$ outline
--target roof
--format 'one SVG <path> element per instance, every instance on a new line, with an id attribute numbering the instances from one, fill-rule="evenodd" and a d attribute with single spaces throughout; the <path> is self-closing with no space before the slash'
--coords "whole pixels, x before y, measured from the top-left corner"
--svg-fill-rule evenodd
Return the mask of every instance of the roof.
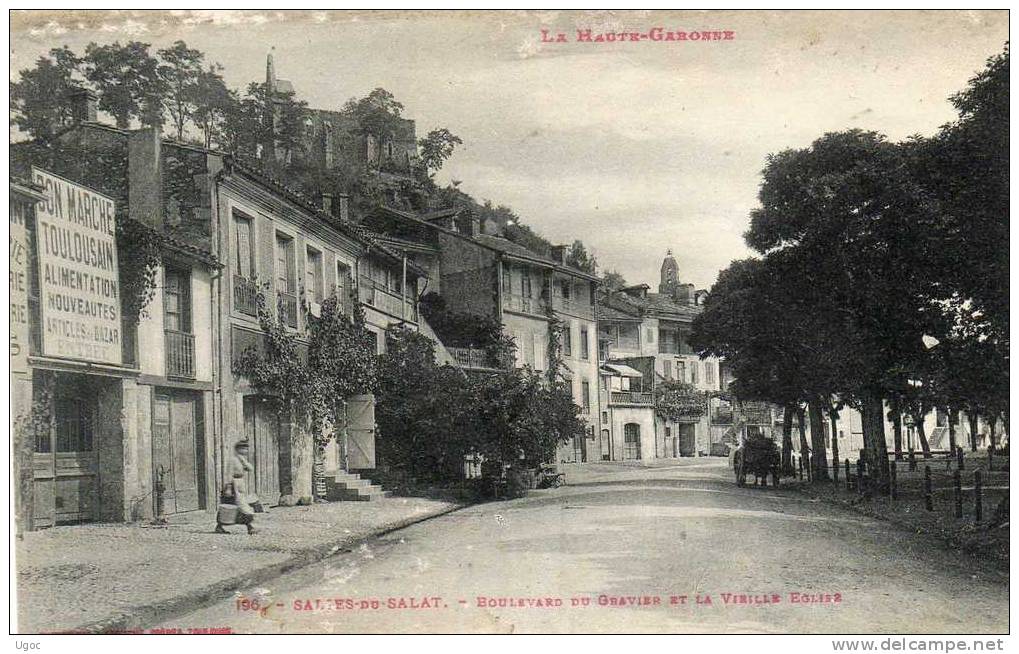
<path id="1" fill-rule="evenodd" d="M 146 225 L 156 236 L 161 242 L 164 247 L 198 260 L 202 262 L 218 268 L 222 267 L 222 265 L 211 251 L 197 246 L 178 238 L 172 235 L 152 228 Z"/>
<path id="2" fill-rule="evenodd" d="M 694 305 L 682 305 L 676 302 L 667 295 L 649 292 L 647 295 L 647 309 L 657 312 L 670 313 L 678 314 L 681 318 L 687 318 L 691 320 L 701 313 L 701 307 Z"/>
<path id="3" fill-rule="evenodd" d="M 640 378 L 644 375 L 639 371 L 627 365 L 620 363 L 616 363 L 606 362 L 601 365 L 601 368 L 612 372 L 621 377 Z"/>
<path id="4" fill-rule="evenodd" d="M 598 277 L 580 270 L 572 266 L 565 265 L 549 257 L 535 253 L 527 248 L 503 237 L 483 234 L 473 237 L 441 226 L 432 221 L 445 216 L 455 215 L 465 209 L 461 208 L 452 208 L 432 211 L 416 215 L 410 212 L 383 205 L 380 205 L 379 209 L 413 222 L 456 236 L 502 254 L 546 266 L 594 281 L 600 281 Z M 376 234 L 376 239 L 382 236 Z"/>
<path id="5" fill-rule="evenodd" d="M 640 315 L 626 312 L 615 307 L 605 305 L 599 301 L 595 306 L 595 314 L 596 320 L 627 321 L 640 322 L 642 319 Z"/>
<path id="6" fill-rule="evenodd" d="M 402 262 L 404 258 L 391 248 L 380 241 L 378 235 L 352 221 L 327 213 L 310 198 L 297 189 L 289 186 L 262 170 L 260 166 L 252 162 L 243 161 L 232 155 L 228 155 L 224 160 L 224 171 L 234 168 L 258 182 L 279 192 L 289 200 L 311 213 L 320 220 L 350 235 L 394 260 Z M 427 276 L 427 271 L 408 260 L 407 267 L 419 276 Z"/>

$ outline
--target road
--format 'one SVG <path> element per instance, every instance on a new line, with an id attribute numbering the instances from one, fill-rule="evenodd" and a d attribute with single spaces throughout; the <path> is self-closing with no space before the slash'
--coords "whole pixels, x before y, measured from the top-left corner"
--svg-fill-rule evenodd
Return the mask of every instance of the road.
<path id="1" fill-rule="evenodd" d="M 1008 581 L 1007 574 L 979 566 L 902 529 L 803 497 L 791 489 L 737 488 L 722 459 L 687 459 L 646 467 L 601 463 L 570 467 L 568 487 L 533 492 L 524 499 L 478 505 L 395 532 L 360 548 L 286 575 L 265 587 L 255 588 L 160 626 L 166 628 L 232 627 L 237 632 L 277 633 L 645 632 L 942 633 L 1005 633 L 1008 628 Z"/>

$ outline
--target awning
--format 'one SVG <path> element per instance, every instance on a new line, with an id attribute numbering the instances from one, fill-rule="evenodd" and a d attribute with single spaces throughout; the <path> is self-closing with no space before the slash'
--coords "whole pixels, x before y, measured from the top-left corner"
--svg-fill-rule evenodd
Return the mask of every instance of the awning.
<path id="1" fill-rule="evenodd" d="M 641 372 L 627 365 L 618 363 L 603 363 L 601 367 L 621 377 L 640 378 L 643 376 Z"/>

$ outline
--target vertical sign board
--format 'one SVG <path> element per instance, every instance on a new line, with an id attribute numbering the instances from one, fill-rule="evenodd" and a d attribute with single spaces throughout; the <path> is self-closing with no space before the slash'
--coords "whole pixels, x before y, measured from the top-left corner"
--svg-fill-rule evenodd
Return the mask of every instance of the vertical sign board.
<path id="1" fill-rule="evenodd" d="M 43 355 L 118 365 L 122 362 L 120 296 L 115 230 L 114 201 L 94 191 L 42 170 L 33 167 L 33 182 L 44 189 L 45 198 L 36 208 Z"/>
<path id="2" fill-rule="evenodd" d="M 10 199 L 9 267 L 10 316 L 10 372 L 15 373 L 27 373 L 27 361 L 29 349 L 28 266 L 27 222 L 30 218 L 32 200 L 18 195 L 12 192 Z"/>

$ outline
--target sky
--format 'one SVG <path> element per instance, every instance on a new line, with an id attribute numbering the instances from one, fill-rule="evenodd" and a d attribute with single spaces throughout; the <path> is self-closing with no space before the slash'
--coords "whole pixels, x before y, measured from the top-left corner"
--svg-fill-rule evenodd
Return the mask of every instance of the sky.
<path id="1" fill-rule="evenodd" d="M 914 134 L 929 135 L 956 116 L 949 100 L 1008 40 L 1008 13 L 990 12 L 631 11 L 382 12 L 142 11 L 11 12 L 11 80 L 51 48 L 66 44 L 80 53 L 89 42 L 140 40 L 161 48 L 180 38 L 224 66 L 227 85 L 238 87 L 264 80 L 266 55 L 274 47 L 277 76 L 292 81 L 299 97 L 315 108 L 339 108 L 346 100 L 383 86 L 405 105 L 404 115 L 416 120 L 419 137 L 438 127 L 446 127 L 464 141 L 436 177 L 440 185 L 455 180 L 473 197 L 512 207 L 524 222 L 555 243 L 581 239 L 596 256 L 600 270 L 618 270 L 631 283 L 658 284 L 661 261 L 670 248 L 679 264 L 680 280 L 707 289 L 730 261 L 751 255 L 743 240 L 768 154 L 806 146 L 826 132 L 855 128 L 878 131 L 897 141 Z M 648 33 L 656 27 L 668 32 L 732 31 L 730 40 L 577 42 L 577 30 Z M 542 42 L 542 30 L 564 34 L 568 42 Z"/>

